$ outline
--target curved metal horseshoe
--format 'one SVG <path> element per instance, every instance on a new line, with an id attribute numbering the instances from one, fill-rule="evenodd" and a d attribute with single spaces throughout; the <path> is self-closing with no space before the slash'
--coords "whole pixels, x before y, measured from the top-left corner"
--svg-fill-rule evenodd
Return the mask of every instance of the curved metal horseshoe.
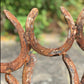
<path id="1" fill-rule="evenodd" d="M 80 83 L 77 71 L 75 66 L 73 62 L 67 54 L 63 54 L 62 57 L 63 60 L 69 72 L 70 78 L 70 84 L 79 84 Z"/>
<path id="2" fill-rule="evenodd" d="M 48 56 L 53 56 L 60 55 L 64 52 L 68 51 L 71 47 L 74 41 L 76 31 L 75 30 L 75 25 L 73 20 L 69 12 L 63 7 L 61 7 L 61 10 L 65 17 L 68 23 L 69 27 L 69 32 L 66 42 L 64 43 L 65 44 L 58 48 L 53 48 L 49 49 L 51 48 L 46 48 L 40 45 L 34 36 L 34 21 L 38 13 L 38 9 L 37 8 L 33 8 L 29 14 L 27 18 L 26 25 L 26 35 L 29 37 L 26 37 L 26 40 L 30 40 L 30 43 L 33 49 L 37 52 L 43 55 Z"/>
<path id="3" fill-rule="evenodd" d="M 15 77 L 11 74 L 9 73 L 10 74 L 6 73 L 5 76 L 6 82 L 9 84 L 19 84 L 19 83 Z"/>
<path id="4" fill-rule="evenodd" d="M 84 51 L 84 37 L 83 32 L 84 20 L 84 7 L 83 9 L 79 15 L 76 23 L 77 27 L 77 31 L 76 38 L 77 43 L 82 50 Z"/>
<path id="5" fill-rule="evenodd" d="M 30 63 L 27 59 L 24 65 L 22 78 L 22 84 L 31 84 L 32 81 L 31 80 L 34 66 L 36 62 L 36 56 L 34 54 L 30 54 L 30 58 L 31 56 L 30 61 Z"/>
<path id="6" fill-rule="evenodd" d="M 31 78 L 36 59 L 35 60 L 35 55 L 30 53 L 29 50 L 30 52 L 31 47 L 36 51 L 41 54 L 47 56 L 53 56 L 62 55 L 62 59 L 66 66 L 69 72 L 70 78 L 70 84 L 84 84 L 84 73 L 80 82 L 79 79 L 77 71 L 75 66 L 73 62 L 70 58 L 66 53 L 66 51 L 68 51 L 71 47 L 73 43 L 75 38 L 76 38 L 76 40 L 81 49 L 84 50 L 84 37 L 83 33 L 84 17 L 84 8 L 79 15 L 77 21 L 75 26 L 75 24 L 73 20 L 73 19 L 68 11 L 63 7 L 61 7 L 61 10 L 64 15 L 64 16 L 67 21 L 69 27 L 69 31 L 68 36 L 66 41 L 61 47 L 57 48 L 46 48 L 40 45 L 34 36 L 34 23 L 35 19 L 38 14 L 38 10 L 37 8 L 33 8 L 27 17 L 26 24 L 26 31 L 25 33 L 21 25 L 18 20 L 17 20 L 15 16 L 12 15 L 9 11 L 5 10 L 4 11 L 4 12 L 6 16 L 15 27 L 17 30 L 20 38 L 21 44 L 21 50 L 19 55 L 14 61 L 7 63 L 0 63 L 0 67 L 1 67 L 0 73 L 6 73 L 5 76 L 6 81 L 10 84 L 19 84 L 19 83 L 15 77 L 11 74 L 9 73 L 12 72 L 18 69 L 23 65 L 24 65 L 22 79 L 22 83 L 25 84 L 30 84 L 31 82 Z"/>
<path id="7" fill-rule="evenodd" d="M 0 73 L 9 73 L 14 71 L 20 68 L 24 63 L 27 57 L 28 57 L 28 60 L 30 60 L 30 56 L 28 56 L 29 49 L 28 51 L 28 46 L 26 46 L 26 44 L 24 36 L 24 31 L 21 25 L 14 15 L 12 15 L 9 11 L 5 10 L 4 11 L 4 12 L 6 16 L 15 27 L 17 30 L 20 38 L 21 44 L 21 50 L 19 55 L 14 61 L 7 63 L 0 63 L 1 67 Z"/>

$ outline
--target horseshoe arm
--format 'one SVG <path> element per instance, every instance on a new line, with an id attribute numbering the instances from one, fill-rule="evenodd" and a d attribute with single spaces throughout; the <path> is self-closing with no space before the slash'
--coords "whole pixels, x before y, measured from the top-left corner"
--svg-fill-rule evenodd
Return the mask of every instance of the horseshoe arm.
<path id="1" fill-rule="evenodd" d="M 63 54 L 62 57 L 63 61 L 65 64 L 69 72 L 70 78 L 70 84 L 79 84 L 79 79 L 77 71 L 75 66 L 73 62 L 67 54 Z"/>
<path id="2" fill-rule="evenodd" d="M 26 39 L 29 43 L 30 43 L 33 49 L 40 54 L 47 56 L 53 56 L 60 55 L 64 52 L 68 51 L 71 47 L 71 46 L 73 43 L 74 39 L 74 35 L 75 33 L 72 28 L 73 28 L 74 24 L 74 22 L 73 22 L 71 17 L 70 14 L 69 15 L 65 9 L 62 9 L 66 11 L 64 13 L 67 15 L 65 16 L 69 18 L 65 18 L 69 21 L 68 22 L 70 29 L 70 31 L 67 39 L 65 43 L 63 43 L 65 44 L 58 48 L 46 48 L 40 45 L 36 39 L 34 35 L 34 22 L 36 17 L 38 13 L 38 9 L 37 8 L 33 8 L 29 14 L 26 21 L 26 36 L 27 34 Z M 28 36 L 30 37 L 28 39 L 27 35 Z M 70 25 L 71 23 L 72 25 L 73 26 Z"/>
<path id="3" fill-rule="evenodd" d="M 5 78 L 8 84 L 19 84 L 19 83 L 15 77 L 11 74 L 7 74 L 6 72 L 5 77 Z"/>
<path id="4" fill-rule="evenodd" d="M 77 25 L 77 30 L 76 39 L 77 43 L 82 50 L 84 51 L 84 37 L 83 33 L 84 29 L 83 31 L 84 21 L 84 7 L 83 9 L 79 15 L 76 23 Z"/>
<path id="5" fill-rule="evenodd" d="M 3 73 L 8 73 L 16 70 L 22 66 L 26 59 L 27 56 L 30 60 L 30 57 L 26 54 L 30 51 L 28 49 L 27 51 L 26 43 L 24 37 L 24 31 L 22 27 L 14 15 L 12 15 L 9 11 L 5 10 L 4 11 L 4 12 L 6 16 L 11 22 L 15 27 L 17 30 L 20 38 L 21 44 L 21 50 L 19 55 L 14 61 L 7 63 L 0 63 L 1 68 L 0 72 Z"/>
<path id="6" fill-rule="evenodd" d="M 73 27 L 75 24 L 72 17 L 68 11 L 63 7 L 61 5 L 60 9 L 61 7 L 61 11 L 63 14 L 68 23 L 69 28 L 73 28 Z"/>
<path id="7" fill-rule="evenodd" d="M 23 37 L 24 31 L 21 25 L 14 15 L 11 14 L 8 10 L 4 10 L 4 12 L 6 16 L 9 20 L 15 27 L 17 29 L 21 42 L 23 39 Z M 22 40 L 21 41 L 21 39 L 22 39 Z"/>
<path id="8" fill-rule="evenodd" d="M 34 54 L 30 54 L 31 59 L 30 60 L 29 62 L 27 59 L 24 65 L 23 72 L 22 80 L 22 84 L 30 84 L 31 82 L 32 75 L 34 66 L 36 61 L 36 58 Z"/>

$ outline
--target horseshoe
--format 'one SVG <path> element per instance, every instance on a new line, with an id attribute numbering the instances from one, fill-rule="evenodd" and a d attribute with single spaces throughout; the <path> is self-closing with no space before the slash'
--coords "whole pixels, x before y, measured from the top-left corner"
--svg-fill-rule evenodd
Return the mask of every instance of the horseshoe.
<path id="1" fill-rule="evenodd" d="M 24 65 L 23 72 L 22 83 L 25 84 L 30 84 L 31 82 L 31 77 L 34 65 L 35 65 L 35 56 L 29 52 L 31 48 L 31 47 L 36 51 L 41 54 L 45 55 L 45 56 L 49 55 L 47 56 L 53 56 L 62 55 L 62 59 L 66 66 L 69 72 L 70 78 L 70 83 L 77 84 L 84 84 L 84 73 L 80 82 L 79 79 L 77 71 L 75 66 L 73 62 L 67 54 L 65 54 L 71 47 L 73 43 L 75 38 L 76 38 L 76 40 L 82 50 L 84 50 L 84 38 L 83 31 L 82 33 L 84 22 L 83 24 L 84 16 L 84 8 L 78 17 L 76 24 L 75 26 L 75 24 L 73 20 L 73 19 L 68 11 L 63 7 L 61 7 L 61 10 L 65 17 L 65 18 L 67 21 L 69 27 L 69 31 L 67 39 L 65 43 L 61 47 L 57 48 L 46 48 L 40 45 L 34 36 L 34 21 L 38 13 L 38 10 L 36 8 L 32 9 L 27 18 L 26 23 L 26 31 L 25 33 L 22 27 L 18 21 L 9 11 L 5 10 L 4 9 L 4 14 L 5 12 L 6 16 L 11 22 L 15 27 L 17 30 L 20 38 L 21 44 L 21 50 L 19 55 L 14 61 L 7 63 L 0 63 L 1 70 L 0 73 L 6 73 L 5 76 L 6 80 L 9 84 L 13 83 L 11 84 L 19 84 L 19 83 L 15 77 L 11 74 L 9 73 L 18 69 L 23 65 Z"/>
<path id="2" fill-rule="evenodd" d="M 22 78 L 22 84 L 30 84 L 31 83 L 31 79 L 33 71 L 34 66 L 36 62 L 36 56 L 34 54 L 30 54 L 30 58 L 31 56 L 30 61 L 30 63 L 27 59 L 24 65 Z"/>
<path id="3" fill-rule="evenodd" d="M 11 74 L 9 73 L 10 74 L 6 73 L 5 76 L 6 82 L 9 84 L 19 84 L 19 83 L 15 77 Z"/>
<path id="4" fill-rule="evenodd" d="M 27 33 L 26 34 L 29 38 L 26 37 L 26 41 L 27 39 L 30 40 L 30 43 L 33 49 L 40 54 L 47 56 L 53 56 L 62 55 L 62 53 L 68 51 L 71 47 L 74 41 L 75 34 L 76 32 L 74 27 L 75 27 L 74 21 L 73 20 L 69 12 L 63 7 L 61 7 L 61 10 L 65 17 L 68 23 L 69 27 L 69 32 L 66 42 L 65 41 L 64 45 L 60 46 L 62 47 L 56 48 L 55 49 L 53 48 L 49 49 L 51 48 L 46 48 L 40 45 L 34 36 L 34 21 L 38 13 L 38 9 L 37 8 L 33 8 L 27 17 L 26 25 L 26 29 Z"/>
<path id="5" fill-rule="evenodd" d="M 76 38 L 77 43 L 82 50 L 84 51 L 84 37 L 83 32 L 84 20 L 84 7 L 83 9 L 79 15 L 76 23 L 77 27 L 77 31 Z"/>
<path id="6" fill-rule="evenodd" d="M 0 63 L 1 68 L 0 73 L 9 73 L 14 71 L 20 68 L 24 63 L 27 57 L 29 62 L 30 58 L 31 57 L 27 55 L 29 51 L 28 46 L 26 47 L 27 44 L 26 44 L 24 36 L 24 31 L 21 25 L 14 15 L 12 15 L 9 11 L 5 10 L 4 11 L 4 12 L 6 16 L 13 25 L 14 25 L 18 32 L 20 39 L 21 43 L 20 41 L 21 45 L 21 50 L 19 55 L 14 61 L 7 63 Z"/>
<path id="7" fill-rule="evenodd" d="M 68 70 L 70 77 L 70 84 L 80 84 L 80 83 L 77 71 L 75 66 L 73 62 L 67 54 L 62 54 L 62 57 L 63 61 L 65 64 Z"/>

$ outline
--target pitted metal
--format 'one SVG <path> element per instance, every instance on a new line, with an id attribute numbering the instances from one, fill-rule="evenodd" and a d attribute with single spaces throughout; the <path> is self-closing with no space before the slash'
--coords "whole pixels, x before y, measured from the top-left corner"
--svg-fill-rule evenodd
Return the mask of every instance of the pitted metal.
<path id="1" fill-rule="evenodd" d="M 20 68 L 20 67 L 24 65 L 23 71 L 22 74 L 23 74 L 22 77 L 22 84 L 31 84 L 31 79 L 33 71 L 33 68 L 35 64 L 36 60 L 36 58 L 34 54 L 32 54 L 31 50 L 30 52 L 31 48 L 33 49 L 40 54 L 45 55 L 43 56 L 48 56 L 52 57 L 54 56 L 58 56 L 62 55 L 62 59 L 66 66 L 68 70 L 70 78 L 70 84 L 84 84 L 84 74 L 82 77 L 80 82 L 77 71 L 75 66 L 73 62 L 70 58 L 66 53 L 72 46 L 74 42 L 74 40 L 76 40 L 78 45 L 79 45 L 79 46 L 84 52 L 84 37 L 83 33 L 84 19 L 84 8 L 79 15 L 77 20 L 76 23 L 74 22 L 72 17 L 68 11 L 63 7 L 61 7 L 61 10 L 68 24 L 69 30 L 66 42 L 60 47 L 58 48 L 46 48 L 40 45 L 37 40 L 34 34 L 34 24 L 35 18 L 36 18 L 38 14 L 38 10 L 37 8 L 33 8 L 30 12 L 27 17 L 26 24 L 26 26 L 25 30 L 27 31 L 24 31 L 21 25 L 14 15 L 12 15 L 9 11 L 5 10 L 4 11 L 4 12 L 6 16 L 13 25 L 14 25 L 18 32 L 20 39 L 21 46 L 21 50 L 19 55 L 14 61 L 7 63 L 0 63 L 1 68 L 0 73 L 5 73 L 5 78 L 8 83 L 9 84 L 19 84 L 19 83 L 15 77 L 10 73 L 14 71 L 15 71 Z"/>

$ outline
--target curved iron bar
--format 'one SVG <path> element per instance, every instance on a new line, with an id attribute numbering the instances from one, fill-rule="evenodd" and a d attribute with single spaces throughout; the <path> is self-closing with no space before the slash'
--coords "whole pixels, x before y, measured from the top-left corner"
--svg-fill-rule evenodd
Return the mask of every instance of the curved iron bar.
<path id="1" fill-rule="evenodd" d="M 28 39 L 29 40 L 31 45 L 34 50 L 40 54 L 47 56 L 55 56 L 60 55 L 64 52 L 68 51 L 71 47 L 74 41 L 75 36 L 76 32 L 75 28 L 75 24 L 69 12 L 63 7 L 61 7 L 61 10 L 65 17 L 68 23 L 69 27 L 69 32 L 66 42 L 64 43 L 65 44 L 58 48 L 53 49 L 55 48 L 46 48 L 40 45 L 36 39 L 34 35 L 34 21 L 38 13 L 38 9 L 37 8 L 33 8 L 30 12 L 27 17 L 26 26 L 26 31 L 28 31 L 26 35 L 27 35 L 26 40 Z"/>
<path id="2" fill-rule="evenodd" d="M 84 84 L 84 75 L 83 75 L 80 83 L 79 79 L 78 74 L 76 70 L 76 68 L 73 62 L 67 54 L 63 54 L 70 49 L 74 41 L 74 38 L 76 38 L 77 42 L 82 50 L 84 49 L 84 38 L 82 30 L 83 30 L 84 20 L 83 22 L 84 18 L 84 8 L 78 17 L 76 24 L 75 26 L 75 24 L 73 20 L 73 19 L 68 11 L 63 7 L 61 7 L 61 10 L 64 15 L 66 20 L 67 20 L 69 28 L 69 32 L 68 35 L 67 40 L 61 47 L 57 48 L 53 49 L 55 48 L 47 48 L 43 47 L 39 44 L 34 36 L 34 21 L 38 13 L 38 9 L 36 8 L 32 9 L 27 18 L 26 23 L 26 30 L 25 34 L 24 31 L 22 27 L 18 21 L 9 11 L 5 10 L 4 9 L 4 14 L 5 12 L 6 16 L 11 22 L 15 27 L 17 30 L 20 38 L 21 44 L 21 51 L 19 55 L 14 61 L 7 63 L 0 63 L 1 67 L 1 69 L 0 73 L 6 73 L 5 77 L 7 82 L 10 84 L 12 83 L 13 84 L 19 84 L 19 83 L 16 78 L 13 77 L 15 76 L 11 76 L 13 75 L 9 73 L 12 72 L 18 69 L 23 65 L 24 65 L 23 73 L 23 77 L 22 82 L 24 84 L 30 84 L 31 82 L 32 71 L 35 63 L 35 56 L 29 52 L 31 48 L 31 47 L 36 51 L 39 53 L 44 55 L 47 56 L 47 55 L 50 56 L 62 55 L 62 58 L 69 72 L 71 84 L 73 83 L 76 84 Z"/>
<path id="3" fill-rule="evenodd" d="M 31 80 L 33 71 L 34 66 L 36 62 L 36 56 L 34 54 L 30 54 L 31 60 L 30 58 L 30 63 L 27 59 L 24 65 L 23 72 L 22 80 L 22 84 L 31 84 Z"/>
<path id="4" fill-rule="evenodd" d="M 19 83 L 15 77 L 11 74 L 10 73 L 6 73 L 5 76 L 6 82 L 9 84 L 19 84 Z"/>
<path id="5" fill-rule="evenodd" d="M 77 29 L 76 39 L 77 43 L 82 50 L 84 51 L 84 37 L 83 32 L 84 20 L 84 7 L 83 9 L 79 15 L 76 23 Z"/>
<path id="6" fill-rule="evenodd" d="M 4 12 L 6 16 L 13 25 L 14 25 L 18 32 L 20 38 L 21 44 L 21 50 L 19 55 L 14 61 L 7 63 L 0 63 L 1 68 L 0 73 L 7 73 L 12 72 L 20 68 L 24 63 L 27 57 L 28 57 L 28 60 L 30 60 L 30 56 L 28 56 L 29 50 L 28 51 L 28 46 L 26 44 L 24 36 L 24 31 L 21 25 L 14 15 L 12 15 L 9 11 L 5 10 L 4 11 Z"/>
<path id="7" fill-rule="evenodd" d="M 26 60 L 24 64 L 23 72 L 22 77 L 22 84 L 31 84 L 31 80 L 34 66 L 36 62 L 36 58 L 34 54 L 30 54 L 30 56 L 31 58 L 29 63 L 28 58 Z M 10 73 L 6 73 L 5 76 L 6 82 L 9 84 L 19 84 L 19 83 L 15 77 L 11 74 Z"/>
<path id="8" fill-rule="evenodd" d="M 69 72 L 70 80 L 70 84 L 79 84 L 80 83 L 79 80 L 78 74 L 75 66 L 73 62 L 67 54 L 63 54 L 62 57 L 63 60 Z"/>

